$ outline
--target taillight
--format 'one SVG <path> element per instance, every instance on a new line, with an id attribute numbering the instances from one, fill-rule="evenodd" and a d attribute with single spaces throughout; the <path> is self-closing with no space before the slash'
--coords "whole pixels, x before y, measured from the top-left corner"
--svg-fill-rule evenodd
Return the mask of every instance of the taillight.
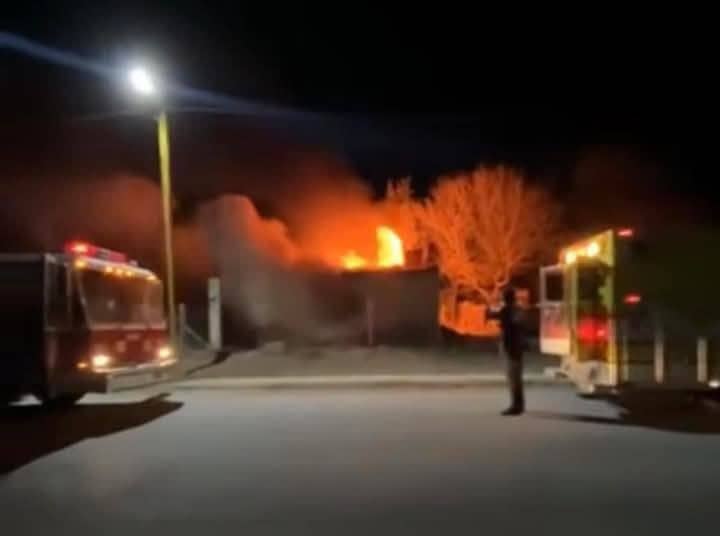
<path id="1" fill-rule="evenodd" d="M 608 342 L 608 324 L 606 319 L 591 317 L 586 317 L 579 320 L 577 332 L 579 341 L 585 344 L 602 344 Z"/>

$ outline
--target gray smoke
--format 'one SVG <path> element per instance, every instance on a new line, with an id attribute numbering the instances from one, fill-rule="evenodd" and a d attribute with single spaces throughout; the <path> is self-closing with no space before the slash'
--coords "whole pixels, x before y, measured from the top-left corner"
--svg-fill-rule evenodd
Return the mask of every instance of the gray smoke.
<path id="1" fill-rule="evenodd" d="M 327 312 L 339 310 L 336 300 L 352 302 L 351 296 L 343 295 L 339 275 L 304 264 L 301 252 L 292 241 L 284 224 L 277 220 L 262 218 L 248 198 L 240 195 L 226 195 L 206 204 L 199 209 L 198 220 L 206 232 L 211 255 L 214 259 L 222 281 L 224 300 L 239 315 L 250 320 L 263 336 L 299 339 L 306 341 L 321 342 L 346 337 L 360 329 L 356 318 L 351 315 L 332 315 Z"/>
<path id="2" fill-rule="evenodd" d="M 224 302 L 238 317 L 266 334 L 316 341 L 344 338 L 362 331 L 358 319 L 362 305 L 344 283 L 337 270 L 321 262 L 336 259 L 346 250 L 355 247 L 363 254 L 363 240 L 373 245 L 371 206 L 368 193 L 351 180 L 335 180 L 318 172 L 313 180 L 298 180 L 296 204 L 288 204 L 282 218 L 294 227 L 292 236 L 283 221 L 261 217 L 250 198 L 238 195 L 224 195 L 201 204 L 194 213 L 176 221 L 174 228 L 175 262 L 178 284 L 200 283 L 213 274 L 219 274 L 223 282 Z M 125 252 L 162 273 L 162 226 L 159 189 L 156 184 L 139 176 L 116 174 L 49 183 L 42 180 L 7 180 L 0 185 L 6 208 L 0 219 L 0 230 L 13 251 L 57 251 L 68 239 L 82 239 Z M 288 197 L 277 195 L 281 203 Z"/>

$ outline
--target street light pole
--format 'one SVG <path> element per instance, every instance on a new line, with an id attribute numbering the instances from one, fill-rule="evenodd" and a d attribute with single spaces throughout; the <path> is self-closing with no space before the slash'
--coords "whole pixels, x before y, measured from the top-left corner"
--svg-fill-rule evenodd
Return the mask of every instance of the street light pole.
<path id="1" fill-rule="evenodd" d="M 177 352 L 177 333 L 175 301 L 175 290 L 173 244 L 172 232 L 173 226 L 172 207 L 173 203 L 170 167 L 170 154 L 168 120 L 166 111 L 162 110 L 157 117 L 157 128 L 159 161 L 161 185 L 163 227 L 163 235 L 167 305 L 168 317 L 169 335 L 172 346 Z"/>
<path id="2" fill-rule="evenodd" d="M 172 209 L 173 205 L 170 164 L 169 132 L 167 114 L 162 104 L 162 93 L 150 71 L 138 65 L 128 72 L 128 80 L 133 90 L 139 95 L 147 99 L 153 99 L 160 107 L 160 111 L 157 117 L 157 128 L 158 150 L 161 186 L 163 229 L 163 244 L 165 268 L 167 319 L 170 342 L 175 351 L 179 350 L 178 344 L 175 301 L 175 288 L 172 233 L 173 227 Z"/>

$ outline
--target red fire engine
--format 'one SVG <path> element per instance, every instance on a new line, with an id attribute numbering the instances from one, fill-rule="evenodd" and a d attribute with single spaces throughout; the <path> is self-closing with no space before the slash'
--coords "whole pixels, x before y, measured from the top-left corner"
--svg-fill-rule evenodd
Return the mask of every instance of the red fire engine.
<path id="1" fill-rule="evenodd" d="M 0 402 L 10 402 L 30 393 L 46 404 L 57 406 L 71 405 L 88 392 L 105 392 L 151 384 L 167 380 L 176 361 L 168 336 L 163 304 L 163 285 L 153 273 L 128 260 L 125 255 L 84 242 L 75 241 L 67 244 L 62 253 L 16 254 L 0 254 L 0 317 L 3 335 L 0 341 Z"/>

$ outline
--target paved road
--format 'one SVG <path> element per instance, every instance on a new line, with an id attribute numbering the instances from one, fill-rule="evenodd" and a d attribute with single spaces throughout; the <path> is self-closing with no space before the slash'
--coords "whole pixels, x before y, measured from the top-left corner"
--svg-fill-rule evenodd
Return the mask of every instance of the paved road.
<path id="1" fill-rule="evenodd" d="M 665 534 L 714 532 L 720 512 L 720 416 L 625 420 L 603 403 L 578 400 L 567 387 L 537 387 L 528 393 L 533 412 L 520 418 L 505 419 L 495 415 L 506 399 L 500 389 L 408 390 L 190 391 L 144 401 L 145 393 L 92 399 L 76 411 L 51 417 L 29 406 L 0 411 L 0 534 L 28 534 L 54 531 L 111 534 L 454 534 L 458 533 L 511 534 Z"/>

